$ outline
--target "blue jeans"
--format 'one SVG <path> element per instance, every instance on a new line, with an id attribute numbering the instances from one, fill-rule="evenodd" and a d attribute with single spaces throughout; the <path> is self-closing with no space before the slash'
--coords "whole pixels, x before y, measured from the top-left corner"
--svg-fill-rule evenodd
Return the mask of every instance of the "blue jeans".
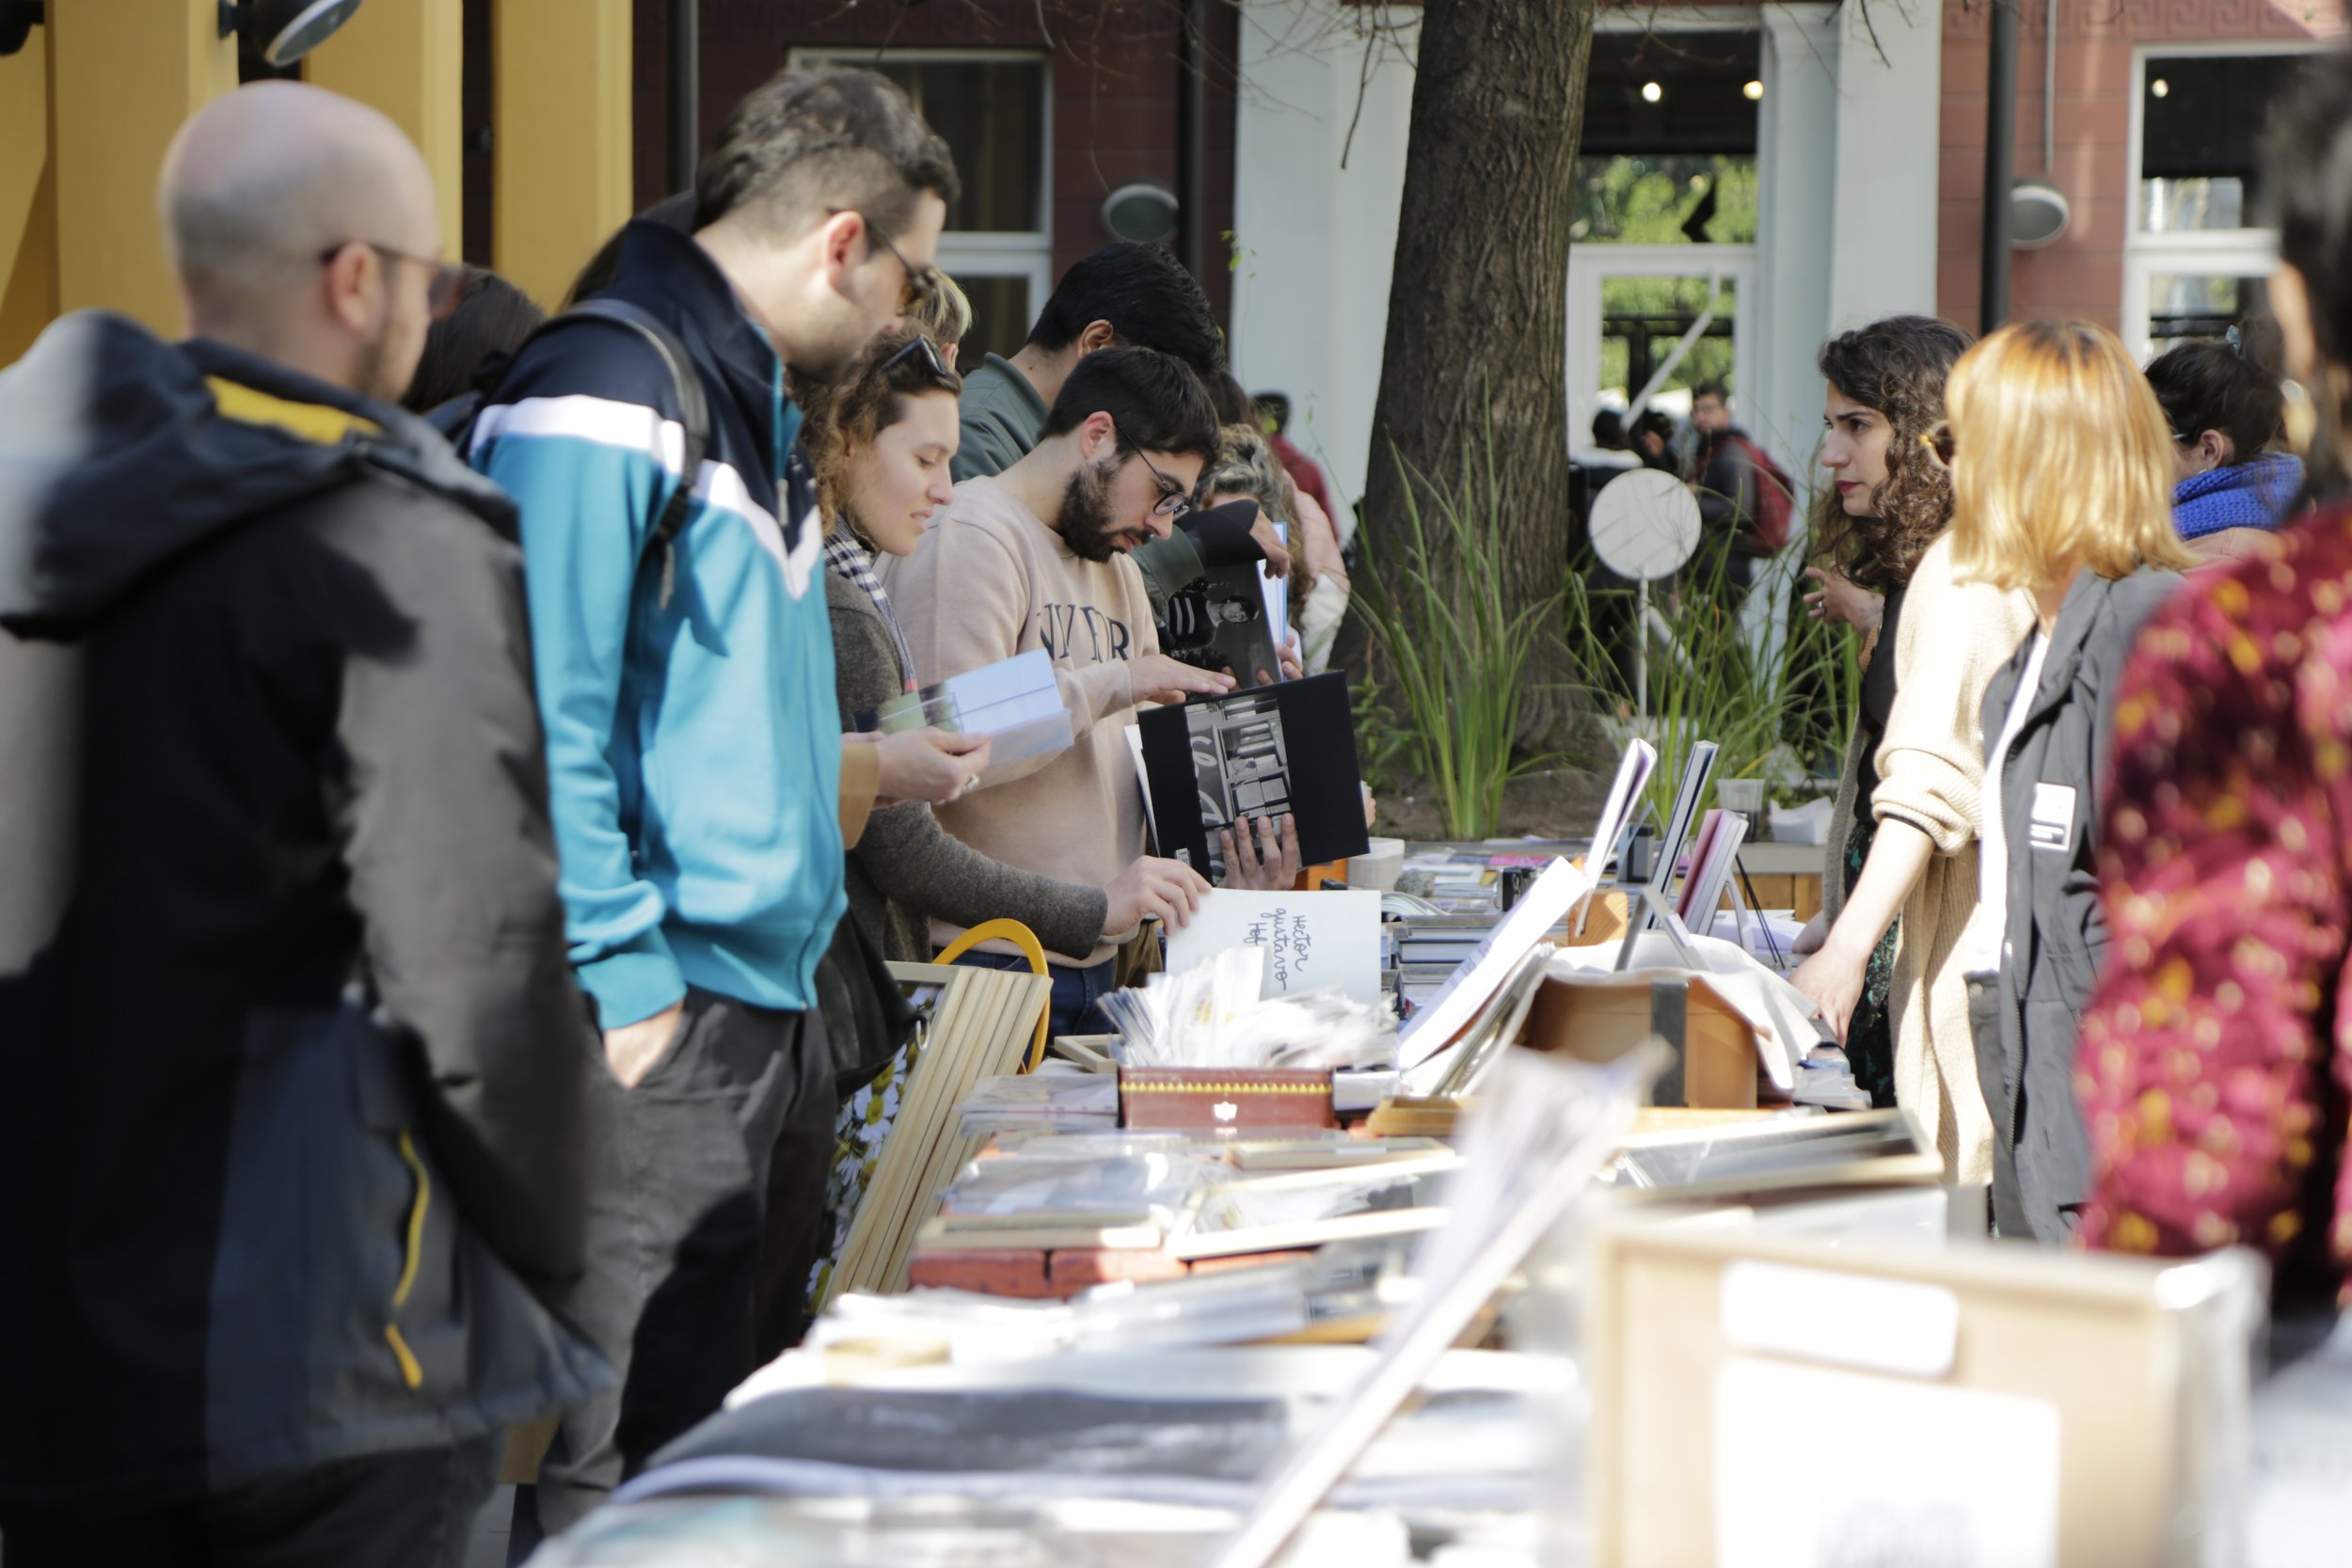
<path id="1" fill-rule="evenodd" d="M 1052 1035 L 1099 1035 L 1114 1031 L 1096 1003 L 1114 989 L 1115 959 L 1107 959 L 1088 968 L 1048 962 L 1052 990 L 1049 1010 L 1049 1028 Z M 1025 957 L 974 951 L 955 960 L 958 964 L 1026 973 L 1032 968 Z"/>

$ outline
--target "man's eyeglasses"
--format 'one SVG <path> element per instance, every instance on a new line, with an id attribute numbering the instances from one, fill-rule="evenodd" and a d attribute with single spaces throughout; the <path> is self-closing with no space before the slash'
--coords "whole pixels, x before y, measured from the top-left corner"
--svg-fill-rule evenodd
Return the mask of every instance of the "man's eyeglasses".
<path id="1" fill-rule="evenodd" d="M 941 278 L 935 267 L 928 264 L 917 268 L 899 251 L 888 231 L 869 216 L 854 209 L 828 209 L 828 215 L 837 215 L 846 211 L 861 217 L 867 230 L 901 266 L 906 280 L 901 292 L 899 306 L 901 311 L 911 310 L 933 297 L 940 290 Z"/>
<path id="2" fill-rule="evenodd" d="M 1152 512 L 1153 515 L 1173 520 L 1192 509 L 1188 494 L 1169 477 L 1156 468 L 1139 449 L 1130 448 L 1133 454 L 1142 463 L 1159 483 L 1161 496 Z"/>
<path id="3" fill-rule="evenodd" d="M 937 345 L 927 333 L 917 331 L 912 339 L 883 360 L 875 372 L 879 376 L 885 376 L 901 363 L 915 362 L 932 377 L 951 389 L 959 386 L 954 373 L 946 364 Z"/>
<path id="4" fill-rule="evenodd" d="M 1918 438 L 1920 444 L 1936 467 L 1948 472 L 1952 465 L 1956 449 L 1953 435 L 1948 421 L 1939 421 L 1934 427 L 1921 435 Z"/>
<path id="5" fill-rule="evenodd" d="M 389 261 L 405 261 L 428 269 L 427 302 L 432 321 L 444 321 L 455 309 L 464 296 L 468 270 L 466 266 L 411 253 L 372 241 L 353 240 L 335 245 L 319 253 L 316 263 L 326 266 L 353 244 L 361 245 Z"/>

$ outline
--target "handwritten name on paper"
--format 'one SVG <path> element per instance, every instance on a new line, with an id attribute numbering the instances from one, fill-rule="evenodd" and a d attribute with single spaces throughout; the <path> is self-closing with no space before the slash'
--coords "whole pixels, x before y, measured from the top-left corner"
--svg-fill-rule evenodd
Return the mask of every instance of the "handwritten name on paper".
<path id="1" fill-rule="evenodd" d="M 1168 936 L 1168 966 L 1178 973 L 1235 945 L 1259 946 L 1266 956 L 1264 994 L 1271 997 L 1335 987 L 1356 1000 L 1376 1005 L 1380 998 L 1379 950 L 1379 894 L 1364 891 L 1299 893 L 1216 890 L 1207 895 L 1187 927 Z"/>

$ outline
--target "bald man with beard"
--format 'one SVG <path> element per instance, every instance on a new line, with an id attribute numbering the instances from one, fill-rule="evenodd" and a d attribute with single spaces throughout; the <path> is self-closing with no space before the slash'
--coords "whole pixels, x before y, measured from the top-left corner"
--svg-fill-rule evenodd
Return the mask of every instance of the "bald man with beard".
<path id="1" fill-rule="evenodd" d="M 190 336 L 175 344 L 102 310 L 64 318 L 0 382 L 0 1530 L 8 1564 L 421 1565 L 461 1562 L 505 1429 L 611 1386 L 611 1368 L 546 1307 L 580 1271 L 592 1105 L 611 1080 L 567 959 L 512 505 L 396 403 L 452 284 L 427 168 L 381 115 L 310 87 L 249 87 L 199 112 L 169 150 L 160 206 Z"/>

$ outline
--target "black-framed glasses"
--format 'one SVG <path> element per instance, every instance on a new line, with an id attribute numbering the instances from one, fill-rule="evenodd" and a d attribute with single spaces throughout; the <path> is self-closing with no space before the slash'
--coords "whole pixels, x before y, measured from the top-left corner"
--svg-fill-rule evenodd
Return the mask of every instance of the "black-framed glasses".
<path id="1" fill-rule="evenodd" d="M 1152 512 L 1153 515 L 1173 520 L 1192 509 L 1188 494 L 1168 476 L 1157 468 L 1138 448 L 1129 448 L 1133 454 L 1152 475 L 1160 486 L 1161 496 Z"/>
<path id="2" fill-rule="evenodd" d="M 1952 432 L 1948 421 L 1941 421 L 1918 437 L 1919 442 L 1932 462 L 1939 467 L 1948 472 L 1953 463 L 1956 448 Z"/>
<path id="3" fill-rule="evenodd" d="M 351 240 L 333 245 L 318 254 L 317 264 L 326 266 L 353 244 L 362 245 L 389 261 L 405 261 L 428 269 L 427 303 L 432 321 L 444 321 L 456 308 L 464 296 L 468 269 L 461 263 L 452 263 L 367 240 Z"/>
<path id="4" fill-rule="evenodd" d="M 877 369 L 876 375 L 884 376 L 900 364 L 914 361 L 929 374 L 951 388 L 959 385 L 954 373 L 945 361 L 938 346 L 927 333 L 917 331 L 909 341 L 894 352 Z"/>
<path id="5" fill-rule="evenodd" d="M 941 277 L 935 266 L 928 264 L 918 268 L 899 251 L 887 230 L 866 214 L 855 209 L 828 209 L 829 217 L 847 212 L 859 216 L 868 231 L 900 265 L 906 279 L 899 300 L 900 311 L 911 310 L 934 296 L 941 288 Z"/>

